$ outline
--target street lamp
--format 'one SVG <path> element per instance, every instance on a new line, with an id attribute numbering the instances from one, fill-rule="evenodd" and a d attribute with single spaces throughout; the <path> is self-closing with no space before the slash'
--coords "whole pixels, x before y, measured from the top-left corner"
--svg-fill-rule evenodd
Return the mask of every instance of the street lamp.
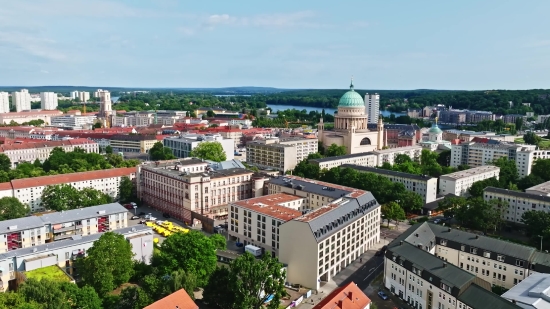
<path id="1" fill-rule="evenodd" d="M 543 236 L 542 235 L 538 235 L 538 238 L 539 236 L 541 240 L 540 245 L 540 250 L 542 253 L 542 244 Z"/>

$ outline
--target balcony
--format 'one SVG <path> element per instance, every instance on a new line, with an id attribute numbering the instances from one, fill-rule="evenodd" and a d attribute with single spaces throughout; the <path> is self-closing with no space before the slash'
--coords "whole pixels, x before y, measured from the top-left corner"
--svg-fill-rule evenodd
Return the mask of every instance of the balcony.
<path id="1" fill-rule="evenodd" d="M 70 231 L 74 230 L 77 227 L 75 225 L 71 226 L 62 228 L 54 229 L 54 233 L 56 233 Z"/>

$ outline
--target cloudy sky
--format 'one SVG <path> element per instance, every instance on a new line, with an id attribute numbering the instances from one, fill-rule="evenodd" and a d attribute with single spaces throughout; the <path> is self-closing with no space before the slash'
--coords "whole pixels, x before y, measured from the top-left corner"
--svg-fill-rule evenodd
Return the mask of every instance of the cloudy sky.
<path id="1" fill-rule="evenodd" d="M 16 1 L 2 0 L 0 7 L 0 85 L 68 85 L 146 87 L 197 87 L 264 86 L 286 88 L 346 88 L 352 75 L 359 89 L 517 89 L 550 88 L 550 1 L 461 0 L 457 1 L 391 0 L 339 0 L 216 1 L 158 0 L 26 0 Z"/>

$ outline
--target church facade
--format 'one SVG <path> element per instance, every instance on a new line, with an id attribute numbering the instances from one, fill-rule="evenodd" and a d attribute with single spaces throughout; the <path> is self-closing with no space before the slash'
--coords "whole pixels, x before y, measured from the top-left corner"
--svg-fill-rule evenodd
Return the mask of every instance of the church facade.
<path id="1" fill-rule="evenodd" d="M 353 81 L 350 86 L 350 90 L 343 95 L 340 99 L 334 123 L 334 129 L 326 131 L 324 125 L 322 117 L 318 126 L 318 138 L 325 148 L 333 144 L 340 146 L 345 146 L 347 150 L 347 154 L 352 154 L 382 149 L 386 144 L 384 132 L 384 126 L 382 121 L 382 117 L 379 117 L 376 129 L 369 129 L 368 120 L 368 116 L 366 113 L 365 103 L 361 95 L 354 90 Z"/>

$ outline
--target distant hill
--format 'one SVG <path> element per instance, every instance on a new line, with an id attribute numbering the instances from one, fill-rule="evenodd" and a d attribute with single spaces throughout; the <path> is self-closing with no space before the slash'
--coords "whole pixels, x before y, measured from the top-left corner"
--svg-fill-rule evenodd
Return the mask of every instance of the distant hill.
<path id="1" fill-rule="evenodd" d="M 115 93 L 133 91 L 169 92 L 194 92 L 224 95 L 240 95 L 263 94 L 267 94 L 278 93 L 291 90 L 292 89 L 281 89 L 270 87 L 256 87 L 252 86 L 238 87 L 210 88 L 138 88 L 114 87 L 96 86 L 92 87 L 88 86 L 0 86 L 0 91 L 5 91 L 10 92 L 17 91 L 21 89 L 28 89 L 30 93 L 34 93 L 50 91 L 58 93 L 68 93 L 72 91 L 85 91 L 92 92 L 101 89 L 108 90 Z"/>

